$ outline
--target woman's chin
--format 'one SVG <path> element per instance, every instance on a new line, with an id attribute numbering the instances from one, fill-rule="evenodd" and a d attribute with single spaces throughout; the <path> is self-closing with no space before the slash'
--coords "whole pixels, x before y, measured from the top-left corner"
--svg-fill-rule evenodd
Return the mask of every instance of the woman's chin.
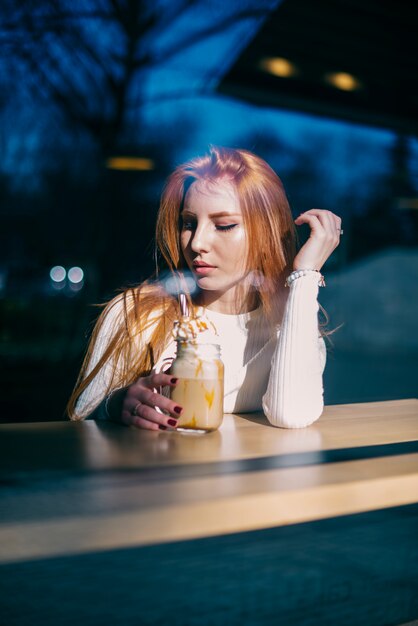
<path id="1" fill-rule="evenodd" d="M 198 286 L 202 289 L 216 290 L 220 287 L 216 286 L 216 281 L 214 281 L 208 276 L 199 276 L 195 275 L 194 277 Z"/>

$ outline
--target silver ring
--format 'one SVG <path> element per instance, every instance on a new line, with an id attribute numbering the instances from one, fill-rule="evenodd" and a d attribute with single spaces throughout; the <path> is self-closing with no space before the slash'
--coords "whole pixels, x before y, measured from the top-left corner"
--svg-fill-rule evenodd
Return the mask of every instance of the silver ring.
<path id="1" fill-rule="evenodd" d="M 138 402 L 133 409 L 131 413 L 132 416 L 138 416 L 138 407 L 142 405 L 142 403 L 140 402 Z"/>
<path id="2" fill-rule="evenodd" d="M 341 229 L 337 228 L 337 231 L 340 231 L 340 235 L 343 235 L 344 233 L 343 229 Z"/>

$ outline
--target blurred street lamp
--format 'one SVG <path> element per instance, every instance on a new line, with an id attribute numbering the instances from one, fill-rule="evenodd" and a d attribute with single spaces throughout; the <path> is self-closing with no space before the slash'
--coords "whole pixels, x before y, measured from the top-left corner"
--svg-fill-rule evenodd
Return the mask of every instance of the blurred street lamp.
<path id="1" fill-rule="evenodd" d="M 112 158 L 107 159 L 106 164 L 107 169 L 122 170 L 129 170 L 146 171 L 153 170 L 155 166 L 154 160 L 148 158 L 136 157 L 121 156 L 111 157 Z"/>
<path id="2" fill-rule="evenodd" d="M 75 266 L 75 267 L 70 268 L 68 272 L 68 279 L 70 283 L 77 284 L 82 282 L 84 277 L 84 273 L 82 269 L 79 267 Z"/>
<path id="3" fill-rule="evenodd" d="M 66 271 L 64 267 L 59 265 L 51 268 L 49 275 L 53 283 L 60 283 L 64 281 L 66 277 Z"/>
<path id="4" fill-rule="evenodd" d="M 361 82 L 354 76 L 350 74 L 343 72 L 335 72 L 333 73 L 329 73 L 325 75 L 325 79 L 328 83 L 334 87 L 344 91 L 353 91 L 361 89 Z"/>
<path id="5" fill-rule="evenodd" d="M 285 78 L 289 77 L 294 76 L 298 73 L 296 66 L 292 62 L 287 59 L 280 57 L 264 58 L 260 63 L 260 67 L 265 71 L 271 74 L 276 76 Z"/>

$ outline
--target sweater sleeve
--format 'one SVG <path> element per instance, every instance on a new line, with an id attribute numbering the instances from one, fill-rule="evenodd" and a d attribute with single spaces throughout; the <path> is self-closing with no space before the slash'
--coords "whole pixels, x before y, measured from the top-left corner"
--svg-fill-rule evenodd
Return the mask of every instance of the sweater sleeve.
<path id="1" fill-rule="evenodd" d="M 107 419 L 105 408 L 106 392 L 111 381 L 113 373 L 115 369 L 115 364 L 113 360 L 109 360 L 103 366 L 77 400 L 75 412 L 77 416 L 83 419 L 87 418 L 92 419 Z M 86 375 L 90 373 L 97 364 L 107 348 L 123 317 L 123 297 L 117 296 L 110 307 L 103 313 L 104 317 L 87 370 Z"/>
<path id="2" fill-rule="evenodd" d="M 277 344 L 272 360 L 271 369 L 267 389 L 262 402 L 264 412 L 272 425 L 284 428 L 302 428 L 311 424 L 321 416 L 324 406 L 322 377 L 326 361 L 326 348 L 325 343 L 318 330 L 318 313 L 319 307 L 317 299 L 319 289 L 317 273 L 309 273 L 293 281 L 291 285 L 281 327 L 277 332 Z"/>

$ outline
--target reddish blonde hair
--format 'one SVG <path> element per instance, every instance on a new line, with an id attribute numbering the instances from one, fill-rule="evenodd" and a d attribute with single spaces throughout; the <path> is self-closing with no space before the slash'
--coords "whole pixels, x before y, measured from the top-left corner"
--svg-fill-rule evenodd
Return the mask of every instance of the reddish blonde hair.
<path id="1" fill-rule="evenodd" d="M 277 290 L 282 291 L 285 276 L 292 271 L 292 266 L 296 251 L 296 230 L 288 201 L 281 181 L 277 175 L 265 161 L 247 150 L 218 147 L 211 147 L 209 154 L 192 160 L 178 167 L 168 179 L 162 195 L 160 208 L 157 220 L 156 239 L 160 250 L 170 270 L 183 269 L 185 265 L 180 245 L 179 228 L 180 211 L 188 188 L 196 181 L 215 183 L 220 180 L 229 180 L 234 186 L 239 198 L 249 245 L 247 264 L 247 271 L 257 271 L 263 278 L 263 284 L 259 291 L 259 299 L 267 315 L 273 315 L 273 300 L 277 300 Z M 251 245 L 252 242 L 262 242 L 262 245 Z"/>
<path id="2" fill-rule="evenodd" d="M 195 181 L 214 183 L 220 180 L 229 180 L 234 186 L 239 197 L 248 244 L 247 271 L 256 271 L 262 278 L 262 283 L 255 288 L 258 304 L 263 307 L 266 316 L 273 323 L 280 323 L 288 293 L 284 286 L 285 277 L 291 272 L 296 253 L 297 235 L 291 211 L 281 180 L 265 161 L 247 150 L 212 146 L 208 154 L 178 166 L 168 178 L 162 193 L 156 226 L 156 246 L 171 272 L 178 276 L 185 265 L 180 244 L 180 214 L 187 191 Z M 125 290 L 108 304 L 97 321 L 77 383 L 68 404 L 67 410 L 71 419 L 83 419 L 76 414 L 76 401 L 108 360 L 114 364 L 112 377 L 106 392 L 106 396 L 114 389 L 132 384 L 139 376 L 147 375 L 163 351 L 174 321 L 180 313 L 177 299 L 166 292 L 161 283 L 153 284 L 147 281 L 137 287 Z M 99 335 L 109 311 L 122 297 L 123 303 L 123 316 L 106 349 L 94 367 L 90 366 Z M 149 316 L 158 309 L 161 313 L 148 343 L 148 349 L 138 355 L 132 350 L 133 338 L 147 327 Z M 193 296 L 188 299 L 193 305 Z"/>

